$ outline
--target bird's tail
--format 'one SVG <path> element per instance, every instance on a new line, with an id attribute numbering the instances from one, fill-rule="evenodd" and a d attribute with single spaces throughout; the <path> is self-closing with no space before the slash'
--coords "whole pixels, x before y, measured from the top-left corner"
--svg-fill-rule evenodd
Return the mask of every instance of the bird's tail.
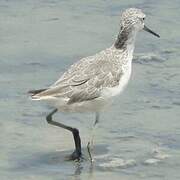
<path id="1" fill-rule="evenodd" d="M 37 90 L 32 90 L 28 91 L 28 94 L 30 94 L 32 99 L 35 99 L 33 100 L 37 99 L 39 93 L 40 93 L 47 90 L 48 89 L 39 89 Z"/>

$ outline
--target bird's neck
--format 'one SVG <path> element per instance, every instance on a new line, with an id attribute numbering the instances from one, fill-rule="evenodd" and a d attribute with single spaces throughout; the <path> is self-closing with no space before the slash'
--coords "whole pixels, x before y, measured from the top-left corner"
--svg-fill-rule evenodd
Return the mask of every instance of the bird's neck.
<path id="1" fill-rule="evenodd" d="M 137 32 L 133 30 L 130 29 L 126 30 L 128 29 L 124 29 L 122 30 L 121 30 L 116 40 L 114 45 L 116 49 L 125 50 L 131 51 L 133 54 L 135 42 Z"/>

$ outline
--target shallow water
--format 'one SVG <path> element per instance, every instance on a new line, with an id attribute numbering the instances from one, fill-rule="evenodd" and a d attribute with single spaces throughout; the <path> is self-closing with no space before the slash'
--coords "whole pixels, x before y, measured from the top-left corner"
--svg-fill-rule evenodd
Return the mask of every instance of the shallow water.
<path id="1" fill-rule="evenodd" d="M 169 1 L 165 0 L 150 0 L 108 1 L 92 0 L 83 1 L 38 0 L 14 1 L 0 0 L 0 81 L 1 85 L 0 92 L 0 134 L 1 140 L 0 146 L 1 150 L 0 159 L 0 179 L 33 179 L 37 180 L 60 179 L 81 179 L 102 180 L 100 179 L 146 180 L 169 179 L 174 180 L 180 180 L 180 118 L 180 74 L 179 70 L 180 66 L 180 41 L 179 37 L 180 33 L 179 12 L 180 4 L 178 0 Z M 130 82 L 126 90 L 114 103 L 111 110 L 102 114 L 100 123 L 95 133 L 94 164 L 86 161 L 79 163 L 65 161 L 65 156 L 71 153 L 74 145 L 70 133 L 47 124 L 44 117 L 52 109 L 45 104 L 30 101 L 26 93 L 30 89 L 46 87 L 58 79 L 59 75 L 71 64 L 80 58 L 93 54 L 111 45 L 116 36 L 118 30 L 119 16 L 120 11 L 128 7 L 140 7 L 147 15 L 146 24 L 161 35 L 160 40 L 144 32 L 140 33 L 137 40 L 133 67 L 133 74 Z M 94 118 L 93 114 L 63 114 L 59 113 L 54 116 L 65 123 L 79 128 L 82 136 L 83 152 L 87 158 L 86 145 L 89 139 Z"/>

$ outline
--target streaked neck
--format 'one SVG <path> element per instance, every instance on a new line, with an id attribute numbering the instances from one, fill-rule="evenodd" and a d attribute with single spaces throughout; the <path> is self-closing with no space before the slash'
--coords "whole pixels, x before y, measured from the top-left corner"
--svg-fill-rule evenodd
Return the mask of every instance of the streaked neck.
<path id="1" fill-rule="evenodd" d="M 129 50 L 133 52 L 134 51 L 134 47 L 136 36 L 136 34 L 137 32 L 131 29 L 125 29 L 121 31 L 120 32 L 114 45 L 116 49 Z"/>

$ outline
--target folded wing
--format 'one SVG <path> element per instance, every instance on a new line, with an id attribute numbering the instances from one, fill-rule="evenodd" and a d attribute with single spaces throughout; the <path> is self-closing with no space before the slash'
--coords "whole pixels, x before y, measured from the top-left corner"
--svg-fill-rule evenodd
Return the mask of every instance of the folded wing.
<path id="1" fill-rule="evenodd" d="M 47 96 L 59 98 L 68 98 L 68 103 L 70 104 L 78 102 L 86 101 L 94 99 L 100 97 L 103 88 L 109 87 L 113 87 L 118 85 L 122 72 L 120 72 L 117 64 L 109 62 L 108 58 L 104 58 L 100 55 L 101 58 L 96 57 L 92 56 L 94 57 L 89 57 L 81 60 L 75 64 L 71 66 L 69 70 L 64 73 L 58 81 L 57 81 L 51 86 L 46 90 L 40 93 L 35 95 L 37 97 L 41 99 L 41 97 Z"/>

